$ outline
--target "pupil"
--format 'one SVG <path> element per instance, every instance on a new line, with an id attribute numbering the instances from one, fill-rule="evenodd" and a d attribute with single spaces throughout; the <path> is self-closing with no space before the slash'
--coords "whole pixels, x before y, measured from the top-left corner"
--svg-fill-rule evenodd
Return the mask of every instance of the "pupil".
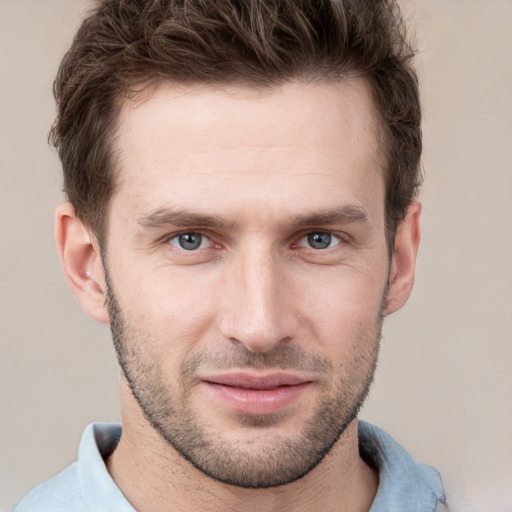
<path id="1" fill-rule="evenodd" d="M 324 249 L 330 246 L 332 236 L 328 233 L 313 233 L 308 235 L 308 241 L 311 247 L 318 249 Z"/>
<path id="2" fill-rule="evenodd" d="M 184 249 L 189 250 L 193 250 L 198 248 L 201 244 L 201 240 L 202 236 L 196 233 L 187 233 L 179 236 L 179 240 L 180 246 Z"/>

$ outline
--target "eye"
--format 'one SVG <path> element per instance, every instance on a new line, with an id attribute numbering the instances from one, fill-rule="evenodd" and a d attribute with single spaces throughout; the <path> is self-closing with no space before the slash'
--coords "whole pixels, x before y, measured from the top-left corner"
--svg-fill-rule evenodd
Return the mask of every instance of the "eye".
<path id="1" fill-rule="evenodd" d="M 185 232 L 173 236 L 169 239 L 169 243 L 174 246 L 180 249 L 188 251 L 192 251 L 205 248 L 211 245 L 211 241 L 204 235 L 200 233 L 194 232 Z"/>
<path id="2" fill-rule="evenodd" d="M 313 249 L 319 250 L 326 249 L 339 245 L 341 241 L 339 237 L 331 233 L 327 232 L 312 232 L 303 237 L 299 242 L 299 245 L 309 247 Z"/>

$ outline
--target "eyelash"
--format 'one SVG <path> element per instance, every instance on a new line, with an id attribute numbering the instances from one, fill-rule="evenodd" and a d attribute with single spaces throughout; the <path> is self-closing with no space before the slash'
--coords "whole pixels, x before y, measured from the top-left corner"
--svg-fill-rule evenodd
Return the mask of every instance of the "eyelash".
<path id="1" fill-rule="evenodd" d="M 201 231 L 192 230 L 188 230 L 170 234 L 163 239 L 163 243 L 172 245 L 182 252 L 191 254 L 195 254 L 199 250 L 213 248 L 221 248 L 220 244 L 216 244 L 209 235 Z M 295 238 L 295 242 L 291 244 L 292 248 L 304 247 L 315 252 L 322 252 L 337 247 L 345 242 L 345 236 L 339 233 L 326 230 L 317 230 L 313 231 L 309 231 L 302 234 L 297 238 Z M 202 237 L 200 244 L 201 246 L 206 238 L 214 247 L 208 247 L 192 249 L 186 249 L 171 243 L 174 239 L 184 235 L 198 235 Z M 299 242 L 313 235 L 326 235 L 330 236 L 329 245 L 333 238 L 337 241 L 334 246 L 330 246 L 323 248 L 319 248 L 311 247 L 311 245 L 303 245 Z"/>
<path id="2" fill-rule="evenodd" d="M 298 247 L 302 246 L 315 251 L 325 251 L 332 248 L 336 247 L 342 243 L 343 243 L 343 238 L 338 234 L 333 232 L 327 231 L 311 231 L 304 234 L 299 238 L 299 242 L 293 244 L 293 247 Z M 317 248 L 311 246 L 312 242 L 309 238 L 314 235 L 327 235 L 329 238 L 329 247 Z M 304 239 L 308 239 L 308 246 L 299 244 Z M 336 241 L 335 246 L 334 244 L 331 248 L 330 244 L 332 241 Z"/>
<path id="3" fill-rule="evenodd" d="M 210 236 L 203 232 L 194 230 L 189 230 L 187 231 L 183 231 L 176 233 L 171 234 L 167 236 L 163 239 L 163 242 L 170 245 L 175 245 L 171 243 L 173 239 L 178 239 L 178 237 L 186 235 L 198 235 L 208 240 L 213 244 L 214 244 Z M 181 248 L 182 251 L 192 253 L 196 252 L 199 249 L 188 250 L 184 248 Z M 204 242 L 201 240 L 201 244 Z"/>

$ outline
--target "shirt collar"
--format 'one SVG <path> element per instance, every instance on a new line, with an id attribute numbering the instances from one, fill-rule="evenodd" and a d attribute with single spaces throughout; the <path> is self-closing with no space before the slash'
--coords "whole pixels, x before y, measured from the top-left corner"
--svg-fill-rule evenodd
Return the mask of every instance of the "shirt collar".
<path id="1" fill-rule="evenodd" d="M 359 421 L 359 447 L 362 458 L 379 473 L 379 487 L 370 512 L 404 511 L 411 512 L 434 512 L 438 503 L 445 503 L 440 475 L 435 468 L 416 463 L 406 451 L 384 431 L 366 422 Z M 121 425 L 117 423 L 93 423 L 86 428 L 81 441 L 79 451 L 79 470 L 82 492 L 91 510 L 116 510 L 116 512 L 135 512 L 109 474 L 104 461 L 113 451 L 117 445 L 121 436 Z"/>
<path id="2" fill-rule="evenodd" d="M 117 423 L 93 423 L 88 426 L 84 432 L 79 448 L 78 463 L 80 484 L 82 488 L 82 494 L 87 503 L 88 507 L 91 511 L 135 512 L 134 508 L 128 502 L 110 475 L 104 461 L 113 451 L 117 445 L 121 436 L 121 425 Z"/>
<path id="3" fill-rule="evenodd" d="M 419 512 L 434 512 L 439 503 L 445 503 L 445 499 L 440 475 L 435 468 L 417 463 L 412 458 L 392 437 L 381 429 L 360 420 L 359 425 L 359 447 L 362 458 L 379 473 L 379 487 L 370 512 L 398 511 Z"/>

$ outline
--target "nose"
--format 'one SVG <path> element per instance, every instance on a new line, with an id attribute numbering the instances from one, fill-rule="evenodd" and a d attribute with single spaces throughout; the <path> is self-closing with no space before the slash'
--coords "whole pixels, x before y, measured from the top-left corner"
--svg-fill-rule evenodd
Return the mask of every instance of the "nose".
<path id="1" fill-rule="evenodd" d="M 293 308 L 294 295 L 291 281 L 284 270 L 285 264 L 280 262 L 268 252 L 261 249 L 247 252 L 251 254 L 241 255 L 231 264 L 221 294 L 222 300 L 220 318 L 220 328 L 222 336 L 230 341 L 243 344 L 249 351 L 257 353 L 267 352 L 278 345 L 292 340 L 296 336 L 297 323 Z"/>

